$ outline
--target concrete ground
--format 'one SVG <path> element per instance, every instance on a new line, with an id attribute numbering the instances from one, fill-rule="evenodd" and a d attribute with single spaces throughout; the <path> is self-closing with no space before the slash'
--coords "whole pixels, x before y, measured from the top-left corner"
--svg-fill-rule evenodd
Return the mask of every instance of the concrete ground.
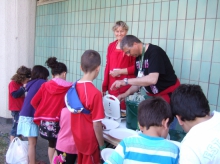
<path id="1" fill-rule="evenodd" d="M 39 136 L 38 139 L 36 149 L 36 158 L 37 160 L 46 162 L 48 164 L 49 164 L 49 162 L 47 152 L 48 143 L 47 140 L 43 139 Z M 10 139 L 9 141 L 10 132 L 12 125 L 11 119 L 8 119 L 0 118 L 0 134 L 2 137 L 3 135 L 5 140 L 9 146 Z M 0 163 L 2 162 L 1 160 Z M 26 141 L 26 138 L 25 139 Z"/>

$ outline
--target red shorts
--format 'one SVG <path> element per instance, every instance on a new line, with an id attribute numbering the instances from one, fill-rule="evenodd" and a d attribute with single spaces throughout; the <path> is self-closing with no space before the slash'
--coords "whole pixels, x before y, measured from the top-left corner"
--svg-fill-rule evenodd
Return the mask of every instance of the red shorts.
<path id="1" fill-rule="evenodd" d="M 101 150 L 97 149 L 96 150 L 93 154 L 89 155 L 81 154 L 83 153 L 78 152 L 77 163 L 80 164 L 101 164 L 100 157 L 100 151 Z"/>

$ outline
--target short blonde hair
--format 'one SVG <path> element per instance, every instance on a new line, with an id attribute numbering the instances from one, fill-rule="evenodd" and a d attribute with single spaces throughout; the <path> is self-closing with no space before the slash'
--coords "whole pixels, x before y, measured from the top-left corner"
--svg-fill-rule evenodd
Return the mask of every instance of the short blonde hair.
<path id="1" fill-rule="evenodd" d="M 128 31 L 129 27 L 128 26 L 125 22 L 121 21 L 117 21 L 112 28 L 113 32 L 114 31 L 119 27 L 121 27 L 125 30 Z"/>

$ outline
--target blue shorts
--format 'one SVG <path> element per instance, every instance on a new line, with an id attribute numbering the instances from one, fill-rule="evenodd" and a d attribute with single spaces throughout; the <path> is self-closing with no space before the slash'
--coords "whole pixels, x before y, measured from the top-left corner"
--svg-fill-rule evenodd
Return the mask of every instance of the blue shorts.
<path id="1" fill-rule="evenodd" d="M 17 135 L 23 135 L 25 137 L 37 137 L 39 132 L 38 127 L 33 121 L 33 117 L 20 116 L 19 118 L 17 130 Z"/>
<path id="2" fill-rule="evenodd" d="M 17 134 L 17 128 L 19 116 L 19 111 L 11 111 L 11 114 L 13 118 L 13 125 L 11 130 L 10 135 L 15 137 L 19 136 Z"/>

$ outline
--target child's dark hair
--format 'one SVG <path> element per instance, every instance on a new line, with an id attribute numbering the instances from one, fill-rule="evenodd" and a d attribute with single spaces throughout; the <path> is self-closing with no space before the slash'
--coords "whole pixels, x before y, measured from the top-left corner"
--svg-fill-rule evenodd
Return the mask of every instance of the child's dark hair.
<path id="1" fill-rule="evenodd" d="M 94 71 L 101 63 L 101 59 L 100 55 L 97 51 L 91 50 L 86 50 L 81 57 L 81 67 L 83 71 L 84 72 L 86 73 Z"/>
<path id="2" fill-rule="evenodd" d="M 31 73 L 31 80 L 38 79 L 42 79 L 47 80 L 48 75 L 49 77 L 49 73 L 48 69 L 40 65 L 35 65 L 32 70 Z"/>
<path id="3" fill-rule="evenodd" d="M 48 58 L 46 62 L 45 62 L 47 66 L 51 68 L 51 71 L 52 75 L 58 75 L 64 72 L 67 72 L 67 68 L 65 64 L 60 62 L 58 62 L 56 57 L 52 57 Z"/>
<path id="4" fill-rule="evenodd" d="M 174 115 L 179 115 L 182 121 L 186 121 L 184 120 L 190 121 L 195 120 L 196 117 L 204 117 L 210 113 L 210 110 L 209 103 L 202 90 L 200 86 L 199 85 L 187 84 L 182 84 L 172 93 L 171 100 L 171 108 Z"/>
<path id="5" fill-rule="evenodd" d="M 13 77 L 10 79 L 16 81 L 17 83 L 21 83 L 26 80 L 26 79 L 31 77 L 31 69 L 24 66 L 21 66 L 21 67 L 17 69 L 15 76 L 14 74 Z"/>
<path id="6" fill-rule="evenodd" d="M 143 127 L 146 127 L 147 131 L 151 126 L 162 126 L 162 120 L 169 118 L 169 120 L 168 124 L 170 124 L 173 120 L 174 118 L 171 111 L 170 106 L 166 101 L 159 97 L 152 97 L 154 98 L 150 98 L 141 102 L 138 107 L 138 120 L 139 124 Z"/>

